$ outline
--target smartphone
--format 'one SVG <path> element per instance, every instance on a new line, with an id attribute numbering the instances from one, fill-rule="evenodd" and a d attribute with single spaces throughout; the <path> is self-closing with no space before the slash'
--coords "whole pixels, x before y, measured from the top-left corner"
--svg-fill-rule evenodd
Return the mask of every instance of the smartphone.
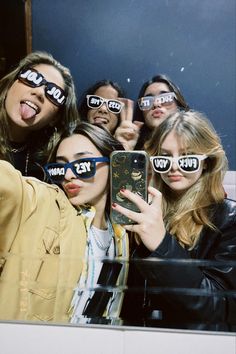
<path id="1" fill-rule="evenodd" d="M 148 167 L 149 161 L 147 153 L 144 151 L 113 151 L 110 156 L 110 161 L 111 203 L 116 203 L 128 209 L 132 210 L 136 212 L 140 212 L 137 206 L 122 195 L 121 195 L 120 191 L 123 187 L 123 189 L 127 189 L 139 195 L 147 202 Z M 111 209 L 111 222 L 119 224 L 135 224 L 135 222 L 115 210 Z"/>

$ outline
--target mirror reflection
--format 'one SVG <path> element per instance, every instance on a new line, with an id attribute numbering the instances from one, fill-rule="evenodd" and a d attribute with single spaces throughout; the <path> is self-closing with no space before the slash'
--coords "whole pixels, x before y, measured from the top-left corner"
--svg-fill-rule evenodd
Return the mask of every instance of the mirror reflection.
<path id="1" fill-rule="evenodd" d="M 49 27 L 48 15 L 39 18 L 36 14 L 45 12 L 43 2 L 32 4 L 33 24 L 33 48 L 41 48 L 25 56 L 0 82 L 0 219 L 0 321 L 27 321 L 36 323 L 91 324 L 231 332 L 236 330 L 236 312 L 235 185 L 235 90 L 233 79 L 235 53 L 230 59 L 228 42 L 217 36 L 217 42 L 228 54 L 212 61 L 213 43 L 210 39 L 220 24 L 229 38 L 236 38 L 232 28 L 232 11 L 219 2 L 214 7 L 206 0 L 205 6 L 181 2 L 174 7 L 181 20 L 188 10 L 196 15 L 192 32 L 186 31 L 187 22 L 181 21 L 177 30 L 171 9 L 172 1 L 163 1 L 154 23 L 152 14 L 145 18 L 147 3 L 142 8 L 143 29 L 135 40 L 128 28 L 132 28 L 134 4 L 114 4 L 113 9 L 125 25 L 116 27 L 116 20 L 106 22 L 110 30 L 99 36 L 89 25 L 93 20 L 93 11 L 86 27 L 81 31 L 81 17 L 86 11 L 82 2 L 76 4 L 72 1 L 66 17 L 78 12 L 78 21 L 72 24 L 73 37 L 66 28 L 60 41 L 69 45 L 64 54 L 57 46 L 52 30 L 48 30 L 50 49 L 43 34 L 36 30 L 39 20 Z M 166 18 L 174 20 L 168 28 L 173 34 L 166 40 Z M 130 34 L 128 41 L 132 47 L 132 51 L 123 40 L 122 30 Z M 84 54 L 74 54 L 84 41 Z M 64 7 L 59 4 L 55 25 Z M 222 121 L 222 111 L 219 106 L 224 107 L 226 125 Z M 202 35 L 200 23 L 207 31 L 208 37 Z M 96 66 L 88 60 L 96 54 Z M 116 36 L 116 46 L 108 33 Z M 152 48 L 144 38 L 152 38 Z M 151 8 L 157 11 L 157 4 L 150 3 Z M 79 44 L 74 41 L 78 32 Z"/>

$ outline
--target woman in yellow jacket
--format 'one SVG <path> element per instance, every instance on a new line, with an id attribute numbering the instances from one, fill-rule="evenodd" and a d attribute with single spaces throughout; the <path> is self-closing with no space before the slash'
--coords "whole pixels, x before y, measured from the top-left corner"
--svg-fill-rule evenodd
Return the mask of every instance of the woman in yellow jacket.
<path id="1" fill-rule="evenodd" d="M 112 271 L 114 284 L 122 285 L 126 282 L 127 270 L 124 263 L 116 262 L 115 270 L 104 262 L 94 260 L 94 257 L 104 258 L 124 257 L 128 256 L 128 239 L 124 229 L 117 225 L 111 225 L 108 215 L 109 183 L 109 155 L 114 150 L 123 148 L 111 135 L 101 128 L 87 123 L 80 123 L 74 131 L 63 138 L 56 149 L 56 163 L 48 164 L 45 168 L 51 181 L 61 185 L 66 195 L 59 186 L 47 184 L 34 178 L 24 177 L 6 161 L 0 160 L 0 320 L 23 320 L 84 323 L 117 323 L 122 302 L 122 295 L 115 291 L 108 296 L 105 292 L 99 295 L 105 297 L 102 308 L 96 302 L 97 292 L 91 289 L 101 284 L 99 276 L 107 277 L 107 271 Z"/>

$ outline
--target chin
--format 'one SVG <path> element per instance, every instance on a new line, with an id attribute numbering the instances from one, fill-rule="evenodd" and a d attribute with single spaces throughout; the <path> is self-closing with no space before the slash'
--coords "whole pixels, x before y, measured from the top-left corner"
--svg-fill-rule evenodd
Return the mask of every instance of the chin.
<path id="1" fill-rule="evenodd" d="M 152 129 L 157 127 L 166 119 L 162 117 L 160 118 L 156 118 L 156 119 L 151 121 L 148 125 L 149 128 Z"/>
<path id="2" fill-rule="evenodd" d="M 82 201 L 76 196 L 72 197 L 74 196 L 69 196 L 67 195 L 69 201 L 73 206 L 77 207 L 77 206 L 82 204 Z"/>

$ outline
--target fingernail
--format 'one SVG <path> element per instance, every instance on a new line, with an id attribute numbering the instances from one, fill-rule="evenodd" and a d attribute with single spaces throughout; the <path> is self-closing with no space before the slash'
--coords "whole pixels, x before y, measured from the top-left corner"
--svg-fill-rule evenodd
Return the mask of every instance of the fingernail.
<path id="1" fill-rule="evenodd" d="M 113 206 L 115 208 L 117 205 L 114 201 L 112 204 L 112 208 Z"/>
<path id="2" fill-rule="evenodd" d="M 125 192 L 125 188 L 121 188 L 120 191 L 124 193 Z"/>

